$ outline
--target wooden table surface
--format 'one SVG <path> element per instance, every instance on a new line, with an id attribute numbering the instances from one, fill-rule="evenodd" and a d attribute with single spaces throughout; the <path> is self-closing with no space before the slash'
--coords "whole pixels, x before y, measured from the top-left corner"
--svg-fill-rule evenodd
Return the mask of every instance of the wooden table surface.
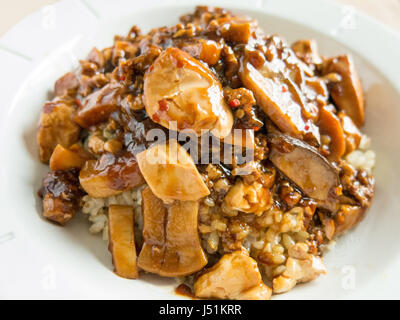
<path id="1" fill-rule="evenodd" d="M 400 32 L 400 0 L 333 0 L 347 5 L 351 5 L 356 8 L 385 23 L 394 29 Z M 39 10 L 48 5 L 54 4 L 57 0 L 0 0 L 1 7 L 0 16 L 0 36 L 7 32 L 10 28 L 32 12 Z"/>

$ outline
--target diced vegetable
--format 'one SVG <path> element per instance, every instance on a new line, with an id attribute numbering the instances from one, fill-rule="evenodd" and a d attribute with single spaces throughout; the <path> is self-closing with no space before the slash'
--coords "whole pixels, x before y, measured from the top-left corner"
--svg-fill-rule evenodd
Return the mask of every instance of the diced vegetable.
<path id="1" fill-rule="evenodd" d="M 358 127 L 362 126 L 364 123 L 364 99 L 362 87 L 352 59 L 349 55 L 344 55 L 335 57 L 323 62 L 323 74 L 336 73 L 340 75 L 341 80 L 337 82 L 332 82 L 328 84 L 328 88 L 333 99 L 338 108 L 344 110 Z"/>
<path id="2" fill-rule="evenodd" d="M 225 100 L 229 102 L 228 103 L 231 108 L 235 108 L 242 105 L 246 108 L 250 108 L 255 105 L 256 105 L 256 101 L 253 92 L 243 87 L 234 89 L 232 89 L 228 87 L 229 88 L 224 88 L 224 92 Z"/>
<path id="3" fill-rule="evenodd" d="M 214 135 L 220 138 L 227 136 L 231 131 L 233 123 L 233 117 L 230 109 L 224 99 L 221 84 L 207 67 L 182 50 L 175 48 L 167 48 L 155 61 L 146 73 L 144 80 L 144 101 L 146 110 L 153 121 L 169 129 L 177 130 L 192 129 L 199 135 L 205 130 L 211 130 Z"/>
<path id="4" fill-rule="evenodd" d="M 318 211 L 318 215 L 321 222 L 324 227 L 325 236 L 326 236 L 328 240 L 332 240 L 334 236 L 335 232 L 335 224 L 334 219 L 331 218 L 327 216 L 324 212 Z"/>
<path id="5" fill-rule="evenodd" d="M 67 95 L 73 95 L 76 93 L 79 86 L 79 82 L 76 73 L 68 72 L 63 76 L 56 81 L 55 84 L 54 90 L 57 97 Z"/>
<path id="6" fill-rule="evenodd" d="M 81 169 L 84 165 L 87 160 L 94 159 L 94 157 L 87 151 L 84 148 L 77 144 L 72 145 L 70 148 L 66 148 L 59 144 L 54 150 L 50 159 L 49 165 L 51 170 L 56 171 L 60 170 L 61 171 L 69 170 L 75 168 Z"/>
<path id="7" fill-rule="evenodd" d="M 270 299 L 272 292 L 270 288 L 263 284 L 260 272 L 257 265 L 257 262 L 242 251 L 236 251 L 224 255 L 218 262 L 199 277 L 194 284 L 195 296 L 203 298 L 236 299 L 259 299 L 266 300 Z"/>
<path id="8" fill-rule="evenodd" d="M 293 43 L 291 47 L 292 49 L 295 53 L 298 58 L 299 58 L 304 62 L 308 64 L 321 64 L 322 60 L 318 52 L 318 49 L 316 41 L 312 39 L 307 39 L 303 40 L 299 40 Z"/>
<path id="9" fill-rule="evenodd" d="M 292 289 L 297 283 L 308 282 L 314 280 L 322 274 L 326 274 L 326 269 L 321 258 L 304 252 L 304 256 L 298 258 L 291 256 L 290 251 L 289 253 L 290 257 L 286 260 L 285 271 L 281 275 L 273 279 L 273 289 L 274 293 L 283 293 L 288 291 Z M 298 243 L 290 248 L 289 251 L 293 248 L 302 244 Z"/>
<path id="10" fill-rule="evenodd" d="M 39 146 L 40 156 L 40 160 L 44 163 L 48 163 L 52 154 L 54 149 L 59 144 L 65 147 L 68 147 L 77 142 L 80 132 L 80 127 L 71 119 L 75 109 L 70 100 L 66 101 L 57 99 L 51 102 L 48 102 L 44 105 L 37 133 L 37 142 Z"/>
<path id="11" fill-rule="evenodd" d="M 232 210 L 237 210 L 242 211 L 248 213 L 255 213 L 256 215 L 260 215 L 264 212 L 270 207 L 271 207 L 272 201 L 270 190 L 258 182 L 254 182 L 250 185 L 246 184 L 241 180 L 237 180 L 235 184 L 229 191 L 225 198 L 225 202 L 228 207 Z"/>
<path id="12" fill-rule="evenodd" d="M 81 102 L 82 106 L 78 109 L 74 117 L 74 121 L 84 128 L 88 128 L 92 126 L 107 120 L 109 116 L 112 112 L 117 110 L 119 103 L 120 105 L 121 94 L 123 91 L 123 87 L 118 83 L 110 83 L 105 86 L 101 89 L 90 94 Z"/>
<path id="13" fill-rule="evenodd" d="M 205 40 L 201 39 L 200 42 L 202 46 L 200 53 L 199 59 L 205 62 L 211 66 L 216 64 L 220 58 L 222 47 L 220 44 L 214 41 L 210 40 Z"/>
<path id="14" fill-rule="evenodd" d="M 43 185 L 39 193 L 43 200 L 43 216 L 47 219 L 62 225 L 64 225 L 70 221 L 75 215 L 79 207 L 80 200 L 84 193 L 79 184 L 77 169 L 66 171 L 51 171 L 43 178 Z"/>
<path id="15" fill-rule="evenodd" d="M 336 169 L 331 165 L 329 161 L 325 158 L 314 148 L 300 140 L 291 137 L 283 134 L 272 134 L 269 136 L 271 148 L 269 158 L 276 167 L 299 187 L 309 196 L 317 200 L 326 201 L 330 196 L 331 192 L 335 191 L 334 189 L 339 186 L 339 178 Z"/>
<path id="16" fill-rule="evenodd" d="M 197 271 L 204 267 L 207 263 L 207 258 L 201 247 L 198 232 L 198 212 L 199 206 L 198 202 L 188 201 L 176 201 L 167 208 L 164 203 L 153 194 L 150 188 L 146 188 L 142 192 L 143 205 L 144 225 L 143 235 L 144 239 L 144 244 L 138 259 L 138 266 L 146 271 L 168 277 L 184 276 Z"/>
<path id="17" fill-rule="evenodd" d="M 109 222 L 109 249 L 112 255 L 115 272 L 120 276 L 125 278 L 134 279 L 138 278 L 137 260 L 134 233 L 134 213 L 133 208 L 129 206 L 111 205 L 108 212 Z"/>
<path id="18" fill-rule="evenodd" d="M 61 225 L 64 225 L 74 217 L 76 210 L 72 204 L 57 198 L 55 198 L 50 194 L 46 194 L 43 200 L 43 216 L 47 219 L 57 223 Z"/>
<path id="19" fill-rule="evenodd" d="M 181 43 L 177 43 L 180 49 L 188 53 L 195 58 L 207 63 L 210 67 L 216 64 L 220 58 L 221 55 L 222 45 L 212 40 L 197 39 L 194 41 L 189 41 Z"/>
<path id="20" fill-rule="evenodd" d="M 89 52 L 89 53 L 86 59 L 86 60 L 95 64 L 100 68 L 104 68 L 106 63 L 105 58 L 103 53 L 95 47 Z"/>
<path id="21" fill-rule="evenodd" d="M 251 39 L 252 35 L 257 29 L 257 24 L 255 20 L 251 20 L 243 17 L 236 17 L 234 18 L 220 18 L 215 20 L 215 22 L 219 27 L 219 31 L 224 39 L 230 42 L 242 43 L 246 43 Z"/>
<path id="22" fill-rule="evenodd" d="M 335 217 L 335 223 L 336 227 L 335 231 L 335 235 L 339 235 L 348 230 L 354 227 L 359 222 L 362 220 L 367 209 L 364 207 L 349 205 L 341 205 L 340 209 Z"/>
<path id="23" fill-rule="evenodd" d="M 123 193 L 124 191 L 145 183 L 140 172 L 138 164 L 135 157 L 132 154 L 128 153 L 118 157 L 109 153 L 105 154 L 98 160 L 88 160 L 80 172 L 79 180 L 84 190 L 91 196 L 97 198 L 103 198 Z"/>
<path id="24" fill-rule="evenodd" d="M 156 196 L 166 202 L 172 202 L 173 200 L 190 201 L 195 201 L 206 196 L 210 193 L 198 171 L 192 159 L 183 147 L 179 145 L 176 141 L 171 139 L 166 143 L 158 144 L 138 154 L 137 155 L 137 160 L 142 174 L 147 183 Z"/>
<path id="25" fill-rule="evenodd" d="M 360 131 L 349 116 L 342 112 L 339 112 L 338 116 L 340 120 L 345 136 L 346 144 L 346 154 L 350 153 L 355 150 L 359 147 L 361 141 L 362 135 Z"/>

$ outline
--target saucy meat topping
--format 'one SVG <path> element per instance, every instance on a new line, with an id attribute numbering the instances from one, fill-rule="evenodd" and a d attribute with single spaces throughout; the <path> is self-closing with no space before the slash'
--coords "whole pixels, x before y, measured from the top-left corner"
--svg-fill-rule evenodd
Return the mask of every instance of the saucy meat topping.
<path id="1" fill-rule="evenodd" d="M 44 217 L 52 221 L 63 225 L 72 219 L 79 208 L 79 203 L 81 198 L 84 194 L 84 192 L 80 186 L 78 178 L 79 171 L 75 169 L 65 171 L 51 171 L 43 178 L 43 186 L 39 192 L 40 197 L 43 199 Z"/>
<path id="2" fill-rule="evenodd" d="M 300 40 L 289 46 L 280 36 L 265 33 L 254 19 L 219 8 L 197 6 L 194 12 L 183 16 L 175 26 L 156 28 L 144 35 L 136 25 L 124 36 L 115 36 L 113 45 L 102 50 L 94 48 L 76 69 L 64 75 L 54 84 L 54 100 L 44 103 L 37 133 L 40 161 L 50 164 L 50 172 L 44 177 L 41 191 L 44 217 L 64 226 L 81 209 L 95 225 L 90 230 L 102 231 L 108 239 L 116 274 L 135 280 L 143 271 L 167 277 L 185 277 L 180 291 L 202 298 L 241 299 L 270 299 L 271 295 L 289 291 L 298 283 L 310 281 L 327 272 L 321 258 L 331 240 L 356 226 L 363 218 L 374 196 L 375 182 L 371 172 L 375 158 L 368 146 L 369 138 L 360 131 L 365 119 L 363 90 L 353 60 L 348 54 L 327 58 L 319 53 L 316 42 L 311 39 Z"/>

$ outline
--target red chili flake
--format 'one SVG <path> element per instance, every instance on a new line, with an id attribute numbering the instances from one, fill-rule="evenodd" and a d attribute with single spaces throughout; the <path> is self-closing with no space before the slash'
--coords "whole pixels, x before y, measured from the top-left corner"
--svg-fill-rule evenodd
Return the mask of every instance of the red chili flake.
<path id="1" fill-rule="evenodd" d="M 161 111 L 167 111 L 168 109 L 168 105 L 167 100 L 163 99 L 164 100 L 161 100 L 157 103 L 159 103 L 159 107 Z"/>
<path id="2" fill-rule="evenodd" d="M 149 69 L 150 72 L 152 72 L 154 68 L 154 65 L 151 65 Z"/>
<path id="3" fill-rule="evenodd" d="M 305 130 L 308 131 L 310 129 L 309 125 L 305 125 Z"/>
<path id="4" fill-rule="evenodd" d="M 282 92 L 287 92 L 287 88 L 283 85 L 282 86 Z"/>
<path id="5" fill-rule="evenodd" d="M 177 63 L 176 64 L 178 68 L 182 68 L 184 66 L 184 62 L 181 60 L 177 60 Z"/>
<path id="6" fill-rule="evenodd" d="M 154 122 L 159 122 L 160 120 L 159 116 L 157 114 L 153 114 L 152 119 Z"/>
<path id="7" fill-rule="evenodd" d="M 229 104 L 230 107 L 233 108 L 240 106 L 240 101 L 238 99 L 234 99 L 230 101 Z"/>
<path id="8" fill-rule="evenodd" d="M 260 130 L 260 127 L 255 127 L 252 129 L 256 132 Z"/>
<path id="9" fill-rule="evenodd" d="M 83 105 L 81 105 L 81 101 L 79 99 L 75 99 L 75 102 L 79 108 L 80 107 Z"/>
<path id="10" fill-rule="evenodd" d="M 120 81 L 125 81 L 126 79 L 126 77 L 124 76 L 120 76 Z"/>

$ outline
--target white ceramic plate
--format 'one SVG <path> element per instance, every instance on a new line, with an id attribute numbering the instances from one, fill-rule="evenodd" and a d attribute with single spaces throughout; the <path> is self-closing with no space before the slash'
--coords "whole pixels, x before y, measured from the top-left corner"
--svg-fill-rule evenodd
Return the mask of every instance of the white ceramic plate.
<path id="1" fill-rule="evenodd" d="M 367 109 L 367 123 L 364 130 L 371 136 L 377 156 L 377 166 L 375 170 L 377 189 L 375 200 L 365 220 L 354 230 L 339 240 L 335 249 L 325 257 L 328 274 L 311 283 L 299 286 L 287 294 L 274 297 L 280 299 L 400 298 L 400 250 L 398 246 L 400 219 L 400 191 L 398 160 L 400 156 L 400 70 L 398 60 L 400 56 L 400 39 L 398 35 L 376 22 L 351 10 L 322 0 L 244 1 L 240 0 L 220 1 L 167 0 L 145 1 L 123 0 L 65 0 L 32 15 L 17 25 L 0 40 L 0 59 L 2 103 L 1 113 L 0 166 L 1 173 L 0 248 L 0 298 L 102 298 L 145 299 L 180 298 L 173 293 L 173 281 L 145 276 L 138 280 L 125 280 L 113 274 L 110 257 L 105 244 L 100 238 L 88 235 L 88 222 L 82 217 L 78 217 L 64 229 L 45 222 L 41 217 L 41 207 L 36 193 L 47 168 L 38 162 L 35 134 L 41 108 L 58 77 L 74 67 L 79 58 L 84 58 L 93 46 L 101 48 L 111 44 L 114 34 L 126 34 L 132 24 L 136 24 L 146 31 L 154 27 L 174 24 L 181 14 L 191 11 L 196 3 L 220 5 L 238 12 L 245 12 L 258 20 L 266 32 L 282 34 L 288 41 L 304 38 L 314 38 L 318 41 L 321 53 L 327 56 L 349 51 L 353 54 L 366 93 Z"/>

